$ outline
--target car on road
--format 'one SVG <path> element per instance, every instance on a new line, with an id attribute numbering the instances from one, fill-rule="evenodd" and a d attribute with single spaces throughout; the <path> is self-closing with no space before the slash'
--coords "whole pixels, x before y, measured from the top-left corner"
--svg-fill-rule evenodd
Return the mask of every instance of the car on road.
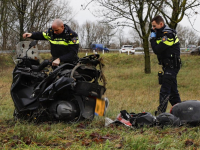
<path id="1" fill-rule="evenodd" d="M 91 47 L 91 49 L 97 51 L 98 52 L 99 51 L 103 51 L 104 49 L 105 52 L 109 52 L 109 49 L 102 44 L 92 44 Z"/>
<path id="2" fill-rule="evenodd" d="M 196 49 L 198 47 L 195 45 L 187 45 L 187 47 L 186 51 L 190 51 L 190 52 Z"/>
<path id="3" fill-rule="evenodd" d="M 135 49 L 134 47 L 135 51 L 144 51 L 144 48 L 142 47 L 135 47 Z"/>
<path id="4" fill-rule="evenodd" d="M 142 47 L 135 47 L 134 50 L 135 48 L 135 53 L 136 55 L 140 54 L 144 54 L 144 48 Z"/>
<path id="5" fill-rule="evenodd" d="M 191 51 L 190 54 L 193 55 L 200 55 L 200 46 L 198 46 L 198 47 Z"/>
<path id="6" fill-rule="evenodd" d="M 129 53 L 127 52 L 132 53 L 134 54 L 135 52 L 135 50 L 132 45 L 123 45 L 119 51 L 119 53 Z"/>

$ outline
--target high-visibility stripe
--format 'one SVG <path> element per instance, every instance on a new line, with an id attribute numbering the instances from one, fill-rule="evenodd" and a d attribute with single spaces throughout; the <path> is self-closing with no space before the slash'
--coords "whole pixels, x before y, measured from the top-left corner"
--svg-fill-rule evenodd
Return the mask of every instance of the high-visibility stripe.
<path id="1" fill-rule="evenodd" d="M 175 40 L 173 38 L 169 39 L 169 38 L 166 40 L 171 42 Z"/>
<path id="2" fill-rule="evenodd" d="M 48 36 L 46 32 L 43 32 L 43 37 L 48 40 L 52 39 L 50 38 L 52 37 Z"/>
<path id="3" fill-rule="evenodd" d="M 178 37 L 177 36 L 175 37 L 176 39 L 174 44 L 178 43 L 179 41 Z"/>
<path id="4" fill-rule="evenodd" d="M 178 37 L 176 35 L 175 39 L 175 43 L 173 38 L 169 39 L 171 38 L 169 38 L 165 41 L 163 43 L 169 46 L 173 46 L 171 45 L 178 43 L 179 41 Z M 163 41 L 160 39 L 155 41 L 157 42 L 158 45 L 159 43 Z"/>
<path id="5" fill-rule="evenodd" d="M 163 43 L 169 46 L 172 46 L 174 43 L 174 41 L 171 42 L 167 40 L 168 41 L 164 41 Z"/>
<path id="6" fill-rule="evenodd" d="M 57 45 L 65 45 L 66 46 L 75 44 L 79 44 L 79 40 L 76 41 L 76 43 L 72 42 L 73 41 L 65 42 L 63 38 L 56 38 L 53 40 L 52 41 L 50 35 L 49 37 L 47 33 L 43 32 L 43 35 L 45 39 L 46 39 L 51 43 Z"/>
<path id="7" fill-rule="evenodd" d="M 163 40 L 159 39 L 161 40 L 156 40 L 157 44 L 158 44 Z"/>

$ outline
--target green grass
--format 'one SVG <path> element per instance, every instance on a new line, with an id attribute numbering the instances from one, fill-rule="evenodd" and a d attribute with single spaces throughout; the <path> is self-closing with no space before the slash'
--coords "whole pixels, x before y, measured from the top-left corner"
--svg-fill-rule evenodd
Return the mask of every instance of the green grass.
<path id="1" fill-rule="evenodd" d="M 176 128 L 166 127 L 162 129 L 158 127 L 131 129 L 124 126 L 114 126 L 104 127 L 105 121 L 105 117 L 97 117 L 91 122 L 83 122 L 71 125 L 63 123 L 51 123 L 47 122 L 42 124 L 37 124 L 22 122 L 14 122 L 12 114 L 14 109 L 13 103 L 10 94 L 10 88 L 12 80 L 12 72 L 14 65 L 10 55 L 0 55 L 0 138 L 0 149 L 55 149 L 115 149 L 119 148 L 128 150 L 137 149 L 145 150 L 148 149 L 200 149 L 200 140 L 199 127 L 178 127 Z M 102 55 L 105 65 L 104 71 L 107 81 L 107 90 L 104 96 L 109 98 L 110 104 L 106 116 L 114 120 L 121 110 L 125 109 L 129 112 L 139 113 L 145 111 L 153 114 L 158 105 L 159 92 L 160 88 L 158 81 L 157 73 L 162 69 L 157 63 L 156 55 L 151 55 L 151 74 L 144 74 L 144 55 L 131 55 L 111 53 L 107 53 Z M 199 74 L 200 70 L 199 66 L 200 60 L 199 56 L 182 55 L 183 66 L 178 75 L 178 89 L 182 100 L 199 99 L 200 88 Z M 46 59 L 51 56 L 46 54 L 41 54 L 42 59 Z M 79 56 L 83 57 L 86 53 L 80 53 Z M 167 111 L 168 113 L 171 107 L 169 103 Z"/>

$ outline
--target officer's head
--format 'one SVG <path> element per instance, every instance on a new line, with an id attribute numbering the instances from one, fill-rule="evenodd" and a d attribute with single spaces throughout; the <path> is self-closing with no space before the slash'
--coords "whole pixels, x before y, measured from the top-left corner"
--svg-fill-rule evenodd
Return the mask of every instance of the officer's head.
<path id="1" fill-rule="evenodd" d="M 62 20 L 60 19 L 55 19 L 52 24 L 52 28 L 54 32 L 54 34 L 61 34 L 64 30 L 64 25 Z"/>
<path id="2" fill-rule="evenodd" d="M 153 31 L 154 30 L 162 28 L 164 25 L 164 21 L 162 17 L 158 15 L 159 16 L 155 16 L 151 21 Z"/>

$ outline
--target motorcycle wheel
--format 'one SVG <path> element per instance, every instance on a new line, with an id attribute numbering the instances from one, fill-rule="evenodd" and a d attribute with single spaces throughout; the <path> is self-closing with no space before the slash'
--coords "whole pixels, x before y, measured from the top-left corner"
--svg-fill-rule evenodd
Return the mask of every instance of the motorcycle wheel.
<path id="1" fill-rule="evenodd" d="M 73 124 L 78 122 L 84 120 L 83 115 L 82 117 L 82 113 L 79 107 L 78 102 L 76 100 L 72 99 L 71 102 L 73 102 L 75 104 L 76 108 L 79 108 L 78 110 L 79 112 L 78 116 L 69 122 Z"/>
<path id="2" fill-rule="evenodd" d="M 53 103 L 52 103 L 50 108 L 49 109 L 53 116 L 55 116 L 56 121 L 57 120 L 66 122 L 71 123 L 76 123 L 83 119 L 81 110 L 80 109 L 78 103 L 75 99 L 67 100 L 58 100 L 58 99 Z"/>

